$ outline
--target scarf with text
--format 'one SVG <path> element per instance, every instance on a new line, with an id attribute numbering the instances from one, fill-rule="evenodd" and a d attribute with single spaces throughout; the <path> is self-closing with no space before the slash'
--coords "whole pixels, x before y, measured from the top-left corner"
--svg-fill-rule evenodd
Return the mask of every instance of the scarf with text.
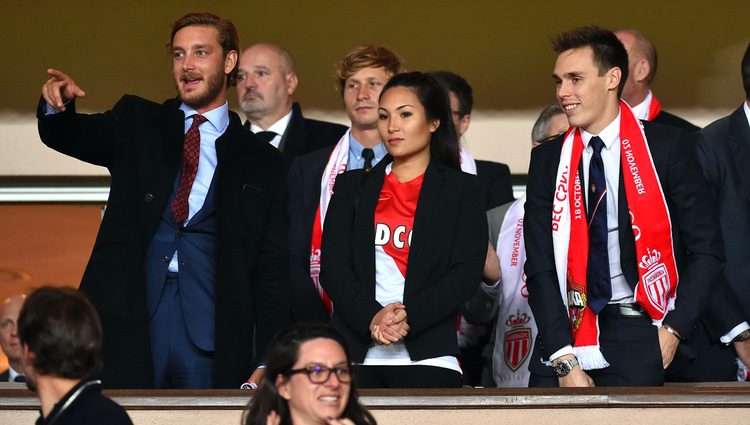
<path id="1" fill-rule="evenodd" d="M 340 174 L 346 171 L 349 153 L 349 140 L 351 129 L 348 129 L 334 148 L 322 175 L 319 205 L 314 220 L 311 242 L 310 259 L 310 276 L 315 287 L 318 292 L 325 307 L 330 315 L 333 310 L 332 302 L 320 283 L 320 262 L 321 254 L 322 234 L 325 217 L 330 200 L 333 193 L 336 177 Z"/>
<path id="2" fill-rule="evenodd" d="M 641 125 L 625 102 L 620 101 L 620 162 L 623 172 L 626 197 L 634 236 L 639 278 L 634 291 L 635 301 L 645 310 L 656 326 L 660 325 L 667 312 L 674 309 L 678 277 L 674 258 L 670 216 L 664 196 Z M 588 307 L 586 274 L 588 254 L 588 228 L 583 191 L 583 183 L 578 169 L 584 147 L 580 129 L 571 127 L 566 133 L 558 168 L 552 218 L 553 240 L 556 266 L 561 295 L 568 312 L 574 339 L 574 351 L 583 370 L 604 368 L 610 366 L 599 349 L 599 333 L 598 318 Z"/>

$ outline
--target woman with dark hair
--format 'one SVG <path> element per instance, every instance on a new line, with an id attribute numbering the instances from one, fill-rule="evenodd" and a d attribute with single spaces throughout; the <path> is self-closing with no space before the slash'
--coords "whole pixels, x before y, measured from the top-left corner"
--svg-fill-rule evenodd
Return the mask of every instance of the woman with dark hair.
<path id="1" fill-rule="evenodd" d="M 298 324 L 285 329 L 274 337 L 267 352 L 267 365 L 256 392 L 243 419 L 245 425 L 296 425 L 305 424 L 376 425 L 375 419 L 359 402 L 351 371 L 350 356 L 343 337 L 330 326 L 319 324 Z"/>
<path id="2" fill-rule="evenodd" d="M 332 325 L 344 335 L 351 349 L 362 387 L 460 387 L 461 369 L 457 360 L 456 313 L 459 306 L 473 295 L 480 281 L 487 250 L 486 218 L 480 204 L 476 177 L 460 172 L 458 139 L 452 122 L 448 95 L 434 77 L 419 71 L 395 75 L 382 90 L 379 106 L 379 133 L 390 155 L 369 172 L 357 170 L 338 176 L 327 215 L 323 238 L 321 282 L 333 302 Z"/>

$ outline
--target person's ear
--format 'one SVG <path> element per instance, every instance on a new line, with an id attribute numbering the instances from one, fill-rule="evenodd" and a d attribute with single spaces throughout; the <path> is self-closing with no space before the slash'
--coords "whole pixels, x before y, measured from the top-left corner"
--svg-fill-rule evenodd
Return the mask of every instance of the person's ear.
<path id="1" fill-rule="evenodd" d="M 467 114 L 460 118 L 459 128 L 455 129 L 457 130 L 459 136 L 463 135 L 468 129 L 470 124 L 471 118 L 471 114 Z"/>
<path id="2" fill-rule="evenodd" d="M 291 397 L 291 395 L 288 387 L 289 385 L 289 380 L 282 375 L 283 374 L 278 374 L 275 381 L 275 384 L 277 391 L 281 397 L 288 401 Z"/>
<path id="3" fill-rule="evenodd" d="M 290 97 L 294 93 L 298 84 L 298 79 L 296 73 L 291 73 L 286 75 L 287 91 L 287 93 Z"/>
<path id="4" fill-rule="evenodd" d="M 224 71 L 225 75 L 229 75 L 235 67 L 237 63 L 238 59 L 238 54 L 236 50 L 232 50 L 226 54 L 226 58 L 225 56 Z"/>
<path id="5" fill-rule="evenodd" d="M 435 120 L 430 121 L 430 132 L 433 133 L 438 129 L 440 125 L 440 121 L 439 119 L 435 119 Z"/>
<path id="6" fill-rule="evenodd" d="M 614 67 L 609 71 L 607 79 L 607 86 L 608 90 L 617 90 L 620 84 L 622 76 L 622 70 L 618 67 Z"/>
<path id="7" fill-rule="evenodd" d="M 633 69 L 634 76 L 632 77 L 636 83 L 643 83 L 649 75 L 650 71 L 650 65 L 648 61 L 643 59 L 636 63 Z"/>

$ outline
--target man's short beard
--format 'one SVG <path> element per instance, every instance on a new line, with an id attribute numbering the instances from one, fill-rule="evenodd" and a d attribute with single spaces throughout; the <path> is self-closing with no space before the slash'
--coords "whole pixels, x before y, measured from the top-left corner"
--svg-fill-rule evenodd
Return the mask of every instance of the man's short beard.
<path id="1" fill-rule="evenodd" d="M 204 80 L 206 83 L 206 88 L 205 92 L 191 99 L 187 99 L 180 94 L 181 100 L 187 105 L 196 110 L 207 106 L 217 98 L 223 89 L 226 82 L 225 75 L 219 72 L 209 76 Z"/>
<path id="2" fill-rule="evenodd" d="M 266 115 L 268 109 L 268 105 L 260 99 L 257 99 L 262 101 L 253 103 L 254 102 L 247 100 L 241 100 L 240 107 L 247 117 L 252 120 L 255 119 L 259 119 Z"/>

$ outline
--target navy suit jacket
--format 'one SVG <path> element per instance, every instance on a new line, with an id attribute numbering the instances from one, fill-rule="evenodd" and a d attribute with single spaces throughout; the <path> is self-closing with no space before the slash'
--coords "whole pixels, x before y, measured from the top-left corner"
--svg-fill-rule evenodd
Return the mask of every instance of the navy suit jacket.
<path id="1" fill-rule="evenodd" d="M 700 127 L 696 126 L 688 121 L 680 117 L 663 110 L 651 121 L 655 123 L 679 128 L 689 132 L 695 132 L 700 130 Z"/>
<path id="2" fill-rule="evenodd" d="M 703 129 L 697 143 L 698 157 L 706 176 L 718 198 L 718 213 L 726 250 L 726 275 L 735 297 L 739 300 L 746 319 L 750 318 L 750 252 L 747 248 L 747 244 L 750 239 L 750 127 L 742 106 L 730 115 L 716 121 Z"/>
<path id="3" fill-rule="evenodd" d="M 313 322 L 328 323 L 330 318 L 310 277 L 310 251 L 313 227 L 316 214 L 319 206 L 321 181 L 323 173 L 335 145 L 323 148 L 296 158 L 292 163 L 288 174 L 289 190 L 290 225 L 289 231 L 291 307 L 292 321 L 297 322 Z"/>
<path id="4" fill-rule="evenodd" d="M 476 160 L 477 173 L 480 189 L 480 194 L 485 209 L 489 210 L 497 206 L 505 204 L 514 200 L 510 169 L 506 164 L 490 161 Z"/>
<path id="5" fill-rule="evenodd" d="M 152 387 L 154 383 L 150 347 L 145 282 L 145 254 L 168 204 L 181 163 L 184 134 L 184 114 L 179 109 L 180 99 L 172 99 L 160 104 L 127 94 L 109 111 L 99 114 L 76 114 L 74 101 L 64 112 L 45 117 L 43 99 L 37 113 L 40 138 L 45 144 L 62 153 L 108 169 L 111 175 L 111 185 L 107 208 L 80 286 L 96 307 L 102 322 L 104 334 L 102 353 L 105 367 L 102 374 L 105 384 L 111 387 Z M 216 223 L 216 258 L 215 295 L 214 387 L 237 388 L 255 368 L 257 358 L 263 358 L 267 344 L 275 333 L 288 323 L 287 288 L 287 217 L 286 172 L 282 156 L 275 148 L 261 142 L 243 128 L 238 116 L 230 111 L 230 122 L 226 132 L 216 140 L 217 159 L 215 197 Z"/>

